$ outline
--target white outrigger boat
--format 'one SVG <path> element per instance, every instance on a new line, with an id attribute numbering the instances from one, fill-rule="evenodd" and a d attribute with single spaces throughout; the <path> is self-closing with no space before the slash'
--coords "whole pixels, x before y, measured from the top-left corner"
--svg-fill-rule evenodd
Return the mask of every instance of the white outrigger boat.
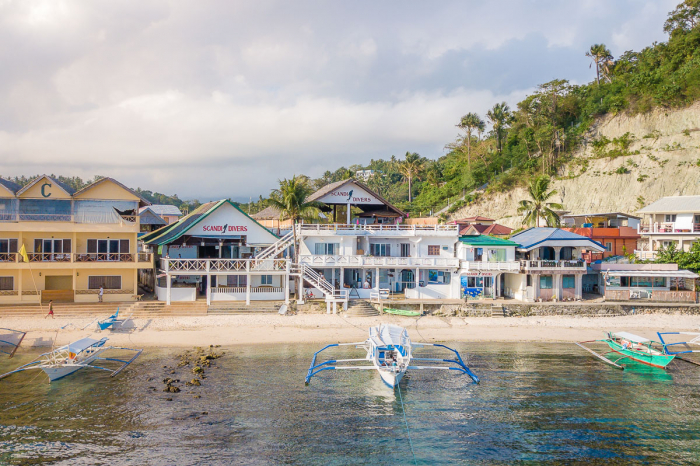
<path id="1" fill-rule="evenodd" d="M 457 351 L 444 345 L 424 343 L 412 343 L 405 328 L 390 324 L 382 324 L 369 329 L 369 338 L 363 342 L 330 344 L 315 353 L 304 382 L 308 385 L 311 378 L 322 371 L 331 370 L 377 370 L 382 380 L 388 387 L 395 388 L 399 384 L 407 370 L 451 370 L 469 375 L 475 383 L 479 383 L 479 379 L 466 365 Z M 317 364 L 318 354 L 327 349 L 340 346 L 353 346 L 365 349 L 367 353 L 366 358 L 328 360 Z M 444 348 L 455 353 L 455 359 L 429 358 L 419 358 L 413 357 L 413 350 L 427 346 Z M 371 365 L 335 365 L 339 363 L 355 363 L 357 362 L 371 362 Z M 411 366 L 412 361 L 418 361 L 428 364 L 417 366 Z M 447 365 L 438 365 L 445 362 Z"/>
<path id="2" fill-rule="evenodd" d="M 144 350 L 108 346 L 104 346 L 108 338 L 97 340 L 90 338 L 84 338 L 41 355 L 34 361 L 24 365 L 10 372 L 0 375 L 0 379 L 15 373 L 33 369 L 42 369 L 48 376 L 50 382 L 63 378 L 83 368 L 91 368 L 111 372 L 110 376 L 114 377 L 135 360 Z M 100 356 L 108 350 L 119 350 L 132 351 L 136 353 L 131 359 L 127 360 Z M 123 363 L 115 370 L 90 364 L 97 360 L 102 360 Z"/>

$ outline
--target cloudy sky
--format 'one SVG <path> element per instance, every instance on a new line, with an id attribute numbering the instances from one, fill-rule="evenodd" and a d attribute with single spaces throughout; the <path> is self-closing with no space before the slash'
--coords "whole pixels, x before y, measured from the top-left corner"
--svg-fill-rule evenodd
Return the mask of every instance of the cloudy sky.
<path id="1" fill-rule="evenodd" d="M 582 84 L 594 78 L 584 51 L 594 43 L 604 42 L 615 55 L 666 39 L 661 28 L 667 14 L 679 0 L 620 0 L 370 1 L 219 1 L 193 2 L 148 0 L 120 1 L 0 0 L 0 175 L 5 176 L 51 173 L 91 177 L 97 174 L 115 177 L 129 186 L 202 199 L 267 195 L 278 179 L 298 172 L 318 177 L 323 171 L 411 151 L 436 159 L 457 133 L 455 124 L 468 110 L 483 113 L 495 103 L 504 100 L 513 105 L 540 83 L 559 77 Z"/>

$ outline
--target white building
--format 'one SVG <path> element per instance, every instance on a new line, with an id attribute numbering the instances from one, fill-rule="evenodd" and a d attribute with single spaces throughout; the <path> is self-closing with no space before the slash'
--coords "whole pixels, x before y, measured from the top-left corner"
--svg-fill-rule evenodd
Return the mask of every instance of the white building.
<path id="1" fill-rule="evenodd" d="M 674 243 L 678 250 L 688 251 L 690 247 L 700 236 L 700 196 L 673 196 L 662 198 L 638 211 L 644 218 L 637 229 L 642 238 L 639 242 L 640 249 L 636 253 L 640 259 L 655 259 L 656 253 L 660 247 L 667 247 Z"/>

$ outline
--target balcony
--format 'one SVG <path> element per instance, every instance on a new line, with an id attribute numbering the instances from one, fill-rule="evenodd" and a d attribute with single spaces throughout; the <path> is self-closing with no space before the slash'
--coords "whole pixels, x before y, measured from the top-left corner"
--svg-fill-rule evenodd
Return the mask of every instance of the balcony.
<path id="1" fill-rule="evenodd" d="M 696 223 L 689 225 L 679 225 L 678 222 L 659 222 L 651 224 L 640 224 L 638 227 L 638 234 L 700 234 L 700 224 Z"/>
<path id="2" fill-rule="evenodd" d="M 657 252 L 658 251 L 640 250 L 635 250 L 634 253 L 637 258 L 637 259 L 644 260 L 656 260 Z"/>
<path id="3" fill-rule="evenodd" d="M 27 212 L 2 212 L 0 215 L 0 222 L 18 222 L 22 221 L 41 222 L 66 222 L 84 224 L 118 224 L 137 225 L 139 220 L 138 215 L 120 215 L 115 212 L 72 214 L 29 213 Z"/>
<path id="4" fill-rule="evenodd" d="M 565 273 L 569 272 L 571 273 L 585 271 L 587 270 L 587 264 L 582 260 L 520 260 L 521 269 L 526 273 L 549 272 Z"/>
<path id="5" fill-rule="evenodd" d="M 365 267 L 398 268 L 455 268 L 459 267 L 459 259 L 455 258 L 431 257 L 392 257 L 353 255 L 299 255 L 299 263 L 314 267 L 342 267 L 361 268 Z"/>
<path id="6" fill-rule="evenodd" d="M 237 274 L 256 273 L 273 273 L 288 272 L 291 262 L 287 259 L 181 259 L 161 258 L 161 267 L 164 272 L 196 275 L 219 274 L 229 274 L 232 272 Z"/>
<path id="7" fill-rule="evenodd" d="M 412 225 L 394 224 L 390 225 L 374 224 L 369 225 L 357 224 L 301 224 L 298 227 L 301 234 L 307 236 L 323 236 L 336 235 L 389 237 L 394 236 L 398 237 L 415 236 L 457 236 L 459 232 L 459 225 Z"/>
<path id="8" fill-rule="evenodd" d="M 98 262 L 112 262 L 151 263 L 153 254 L 140 252 L 142 253 L 65 253 L 27 253 L 27 257 L 30 263 L 54 263 L 58 262 L 73 263 Z M 12 263 L 23 262 L 17 253 L 0 253 L 0 263 Z"/>
<path id="9" fill-rule="evenodd" d="M 501 262 L 495 261 L 461 261 L 461 267 L 463 270 L 474 271 L 505 271 L 518 272 L 520 269 L 520 262 L 516 261 L 505 261 Z"/>

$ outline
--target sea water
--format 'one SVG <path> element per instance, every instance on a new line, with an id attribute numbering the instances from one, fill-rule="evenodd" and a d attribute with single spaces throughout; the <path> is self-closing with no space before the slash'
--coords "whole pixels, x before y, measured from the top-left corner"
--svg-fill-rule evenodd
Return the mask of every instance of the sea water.
<path id="1" fill-rule="evenodd" d="M 540 464 L 545 463 L 700 464 L 700 367 L 674 362 L 669 372 L 632 363 L 624 372 L 610 368 L 571 344 L 484 343 L 455 345 L 481 379 L 480 386 L 452 371 L 410 371 L 401 384 L 401 394 L 384 386 L 375 371 L 325 371 L 307 386 L 303 383 L 315 345 L 280 345 L 215 348 L 226 353 L 208 368 L 200 386 L 184 385 L 193 378 L 190 366 L 176 367 L 181 350 L 147 349 L 135 363 L 113 379 L 106 372 L 83 370 L 50 385 L 41 371 L 16 374 L 0 382 L 0 464 L 114 465 L 285 464 L 324 465 L 369 464 L 415 464 L 409 434 L 417 464 Z M 39 352 L 22 348 L 12 360 L 0 358 L 0 373 L 32 360 Z M 179 393 L 162 392 L 165 377 L 181 379 Z M 329 352 L 329 356 L 358 357 L 362 354 L 353 348 Z"/>

